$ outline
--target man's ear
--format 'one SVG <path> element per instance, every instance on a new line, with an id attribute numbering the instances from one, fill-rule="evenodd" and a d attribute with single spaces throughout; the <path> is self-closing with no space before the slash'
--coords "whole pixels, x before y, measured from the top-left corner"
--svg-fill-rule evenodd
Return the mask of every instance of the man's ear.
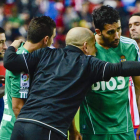
<path id="1" fill-rule="evenodd" d="M 47 46 L 49 41 L 49 36 L 45 36 L 43 40 L 45 45 Z"/>
<path id="2" fill-rule="evenodd" d="M 99 28 L 98 30 L 96 27 L 95 32 L 100 36 L 101 36 L 101 32 Z"/>
<path id="3" fill-rule="evenodd" d="M 87 49 L 88 45 L 87 47 L 87 42 L 84 42 L 83 47 L 84 52 L 87 56 L 88 52 L 88 47 Z"/>

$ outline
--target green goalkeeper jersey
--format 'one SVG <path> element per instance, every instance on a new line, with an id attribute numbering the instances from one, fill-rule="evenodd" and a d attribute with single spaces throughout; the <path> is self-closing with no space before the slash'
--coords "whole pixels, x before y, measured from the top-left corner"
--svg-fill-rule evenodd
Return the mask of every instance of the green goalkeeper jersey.
<path id="1" fill-rule="evenodd" d="M 21 98 L 26 99 L 27 97 L 28 92 L 29 88 L 29 75 L 25 73 L 13 73 L 10 71 L 6 70 L 5 86 L 5 90 L 4 103 L 5 103 L 4 108 L 4 112 L 0 128 L 0 140 L 10 140 L 10 139 L 14 125 L 14 124 L 16 120 L 14 113 L 12 109 L 12 97 L 19 98 Z M 28 51 L 23 47 L 23 43 L 19 49 L 18 49 L 17 53 L 19 54 L 28 53 Z"/>
<path id="2" fill-rule="evenodd" d="M 85 99 L 82 104 L 80 108 L 80 129 L 81 133 L 92 134 L 115 134 L 128 132 L 133 130 L 130 113 L 129 110 L 128 87 L 129 81 L 129 77 L 124 77 L 118 76 L 120 77 L 113 77 L 107 82 L 104 81 L 93 84 Z M 134 40 L 124 37 L 121 36 L 120 41 L 118 47 L 114 48 L 105 49 L 102 47 L 97 43 L 96 42 L 97 53 L 96 57 L 102 60 L 109 62 L 116 63 L 126 61 L 138 61 L 138 54 L 139 50 L 137 44 Z"/>

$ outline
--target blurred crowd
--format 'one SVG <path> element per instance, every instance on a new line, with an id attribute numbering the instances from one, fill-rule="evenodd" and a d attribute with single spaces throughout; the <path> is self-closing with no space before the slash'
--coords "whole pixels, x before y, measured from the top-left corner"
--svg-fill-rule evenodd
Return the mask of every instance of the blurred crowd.
<path id="1" fill-rule="evenodd" d="M 5 30 L 7 42 L 8 46 L 13 40 L 21 38 L 26 41 L 26 37 L 28 25 L 30 21 L 33 17 L 44 15 L 49 16 L 55 20 L 57 28 L 57 34 L 55 38 L 54 43 L 53 45 L 57 48 L 66 46 L 65 45 L 65 36 L 68 30 L 73 27 L 80 26 L 90 28 L 93 32 L 94 30 L 94 26 L 92 22 L 91 14 L 94 9 L 102 5 L 109 5 L 115 8 L 119 11 L 121 17 L 122 29 L 122 35 L 127 36 L 129 36 L 128 25 L 128 20 L 131 14 L 135 13 L 136 12 L 140 12 L 140 0 L 0 0 L 0 27 L 3 27 Z"/>

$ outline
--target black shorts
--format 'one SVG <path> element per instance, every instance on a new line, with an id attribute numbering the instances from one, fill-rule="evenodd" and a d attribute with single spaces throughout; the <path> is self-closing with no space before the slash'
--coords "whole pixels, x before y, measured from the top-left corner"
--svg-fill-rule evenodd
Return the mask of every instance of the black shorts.
<path id="1" fill-rule="evenodd" d="M 48 129 L 32 123 L 22 122 L 16 122 L 14 126 L 13 133 L 12 131 L 11 139 L 9 140 L 66 140 L 66 138 L 65 138 L 53 131 Z"/>

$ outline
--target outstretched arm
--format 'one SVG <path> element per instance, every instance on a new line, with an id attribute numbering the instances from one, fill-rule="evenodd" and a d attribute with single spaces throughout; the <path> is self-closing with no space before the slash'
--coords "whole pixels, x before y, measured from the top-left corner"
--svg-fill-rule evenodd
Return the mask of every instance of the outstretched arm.
<path id="1" fill-rule="evenodd" d="M 23 54 L 16 54 L 16 49 L 12 46 L 10 46 L 6 51 L 4 57 L 4 67 L 9 70 L 12 71 L 16 72 L 20 72 L 24 71 L 28 73 L 31 73 L 31 70 L 33 73 L 33 69 L 34 71 L 40 59 L 40 56 L 41 50 L 34 51 L 33 53 Z"/>
<path id="2" fill-rule="evenodd" d="M 94 83 L 92 82 L 105 81 L 109 81 L 111 77 L 121 76 L 125 77 L 132 76 L 140 76 L 140 62 L 132 61 L 128 61 L 117 63 L 111 63 L 99 60 L 99 59 L 92 57 L 90 62 L 91 70 L 91 82 Z"/>
<path id="3" fill-rule="evenodd" d="M 140 62 L 132 61 L 124 61 L 126 62 L 116 63 L 117 64 L 109 63 L 107 64 L 104 72 L 104 80 L 108 80 L 112 77 L 119 76 L 129 77 L 127 76 L 139 76 L 140 74 Z"/>

